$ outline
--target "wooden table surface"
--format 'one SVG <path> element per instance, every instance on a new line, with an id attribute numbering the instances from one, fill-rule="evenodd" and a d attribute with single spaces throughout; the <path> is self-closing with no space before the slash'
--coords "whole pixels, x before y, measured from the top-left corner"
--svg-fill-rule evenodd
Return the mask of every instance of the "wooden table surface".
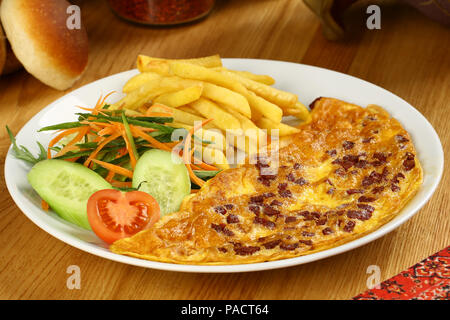
<path id="1" fill-rule="evenodd" d="M 136 56 L 141 53 L 154 56 L 180 58 L 203 56 L 218 53 L 223 57 L 259 58 L 282 60 L 314 65 L 350 74 L 385 88 L 412 104 L 429 120 L 441 138 L 446 158 L 450 158 L 450 30 L 428 19 L 410 7 L 382 8 L 382 30 L 366 30 L 353 40 L 345 42 L 329 42 L 323 37 L 318 20 L 300 0 L 240 0 L 218 1 L 215 9 L 208 18 L 197 23 L 175 28 L 148 28 L 130 24 L 118 19 L 108 8 L 105 0 L 90 1 L 79 1 L 90 42 L 90 53 L 87 71 L 73 89 L 112 74 L 134 68 Z M 450 171 L 446 170 L 437 191 L 421 211 L 395 231 L 367 245 L 343 254 L 312 263 L 278 270 L 238 274 L 192 274 L 160 271 L 131 266 L 111 261 L 83 252 L 58 240 L 36 226 L 17 208 L 6 189 L 4 178 L 4 159 L 10 143 L 4 130 L 0 129 L 0 299 L 348 299 L 367 289 L 367 267 L 374 264 L 380 267 L 382 281 L 449 245 L 449 193 Z M 15 133 L 37 112 L 66 93 L 48 88 L 23 70 L 0 79 L 0 115 L 1 129 L 7 123 Z M 81 289 L 69 290 L 66 285 L 69 265 L 79 265 L 81 273 Z"/>

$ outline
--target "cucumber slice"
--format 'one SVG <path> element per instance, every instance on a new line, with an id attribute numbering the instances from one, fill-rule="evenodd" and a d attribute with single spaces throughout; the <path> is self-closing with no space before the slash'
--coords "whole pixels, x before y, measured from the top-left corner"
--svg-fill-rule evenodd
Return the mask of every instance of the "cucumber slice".
<path id="1" fill-rule="evenodd" d="M 138 161 L 135 168 L 133 176 L 132 185 L 135 188 L 139 188 L 139 191 L 147 192 L 155 198 L 159 205 L 161 210 L 161 215 L 178 211 L 184 197 L 190 194 L 191 185 L 188 171 L 181 159 L 176 155 L 170 152 L 156 149 L 151 149 L 143 154 Z"/>
<path id="2" fill-rule="evenodd" d="M 99 190 L 112 188 L 112 186 L 98 174 L 80 164 L 61 160 L 51 159 L 38 162 L 31 170 L 28 174 L 28 181 L 41 198 L 46 201 L 53 210 L 64 219 L 86 229 L 91 230 L 87 215 L 87 202 L 90 196 L 95 192 Z"/>

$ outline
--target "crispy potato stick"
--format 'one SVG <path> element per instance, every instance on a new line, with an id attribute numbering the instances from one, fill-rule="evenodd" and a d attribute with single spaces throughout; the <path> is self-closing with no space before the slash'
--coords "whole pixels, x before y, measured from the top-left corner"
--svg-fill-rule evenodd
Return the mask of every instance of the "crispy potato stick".
<path id="1" fill-rule="evenodd" d="M 246 97 L 251 107 L 252 112 L 252 121 L 256 121 L 262 117 L 267 117 L 265 118 L 271 119 L 275 122 L 281 122 L 283 114 L 282 109 L 276 105 L 258 96 L 254 92 L 247 91 Z"/>
<path id="2" fill-rule="evenodd" d="M 276 123 L 272 121 L 269 119 L 263 117 L 263 118 L 259 119 L 256 124 L 261 128 L 266 129 L 268 130 L 268 134 L 270 134 L 272 129 L 278 129 L 279 131 L 279 136 L 284 136 L 294 134 L 299 132 L 300 130 L 297 128 L 287 125 L 283 123 Z"/>
<path id="3" fill-rule="evenodd" d="M 251 117 L 251 111 L 250 106 L 246 98 L 240 94 L 233 91 L 229 89 L 205 82 L 203 85 L 203 91 L 202 96 L 209 99 L 220 103 L 224 105 L 229 108 L 233 109 L 249 118 Z"/>
<path id="4" fill-rule="evenodd" d="M 302 120 L 306 123 L 310 122 L 311 120 L 311 115 L 308 109 L 302 103 L 298 102 L 297 102 L 294 107 L 286 109 L 285 112 L 286 115 L 292 115 L 296 117 L 301 120 Z"/>
<path id="5" fill-rule="evenodd" d="M 254 140 L 254 142 L 258 142 L 263 144 L 267 144 L 267 140 L 266 133 L 262 130 L 251 120 L 233 110 L 228 110 L 228 112 L 238 119 L 240 123 L 245 135 Z"/>
<path id="6" fill-rule="evenodd" d="M 137 66 L 140 72 L 145 72 L 147 64 L 151 61 L 167 61 L 165 62 L 173 61 L 177 61 L 200 65 L 208 68 L 217 67 L 222 67 L 222 62 L 220 56 L 216 55 L 198 58 L 190 59 L 168 59 L 156 58 L 143 55 L 139 55 L 137 59 Z"/>
<path id="7" fill-rule="evenodd" d="M 145 72 L 149 72 L 158 74 L 161 76 L 169 76 L 173 75 L 170 70 L 169 61 L 159 60 L 152 60 L 147 62 L 143 68 L 144 71 L 145 69 Z"/>
<path id="8" fill-rule="evenodd" d="M 211 146 L 202 146 L 202 157 L 204 161 L 205 162 L 212 165 L 216 166 L 217 168 L 225 170 L 230 168 L 229 164 L 225 155 L 224 152 Z"/>
<path id="9" fill-rule="evenodd" d="M 246 71 L 229 70 L 227 69 L 229 71 L 233 73 L 235 73 L 243 77 L 268 85 L 273 85 L 275 82 L 275 80 L 271 77 L 267 75 L 264 75 L 254 74 L 250 72 Z"/>
<path id="10" fill-rule="evenodd" d="M 283 108 L 289 108 L 293 107 L 298 100 L 297 95 L 284 91 L 277 89 L 250 79 L 229 71 L 222 70 L 220 72 L 226 75 L 245 86 L 249 90 L 255 92 L 259 96 Z"/>
<path id="11" fill-rule="evenodd" d="M 195 86 L 199 86 L 203 87 L 204 83 L 203 82 L 189 79 L 185 79 L 175 76 L 170 76 L 166 77 L 161 77 L 160 84 L 160 86 L 172 86 L 177 88 L 177 90 L 180 90 Z"/>
<path id="12" fill-rule="evenodd" d="M 220 86 L 224 87 L 236 92 L 241 93 L 245 90 L 244 86 L 240 83 L 229 77 L 223 74 L 212 69 L 205 68 L 205 67 L 188 63 L 178 62 L 170 62 L 170 70 L 172 74 L 178 76 L 182 78 L 198 80 L 211 83 Z"/>
<path id="13" fill-rule="evenodd" d="M 134 110 L 128 109 L 124 109 L 124 111 L 126 116 L 132 116 L 130 117 L 137 116 L 142 116 L 143 114 L 144 113 Z"/>
<path id="14" fill-rule="evenodd" d="M 241 128 L 239 120 L 229 113 L 220 107 L 215 103 L 205 98 L 201 98 L 189 104 L 192 108 L 201 114 L 206 118 L 210 118 L 215 119 L 211 123 L 216 127 L 223 130 L 234 129 L 239 129 Z"/>
<path id="15" fill-rule="evenodd" d="M 257 114 L 260 114 L 274 121 L 281 122 L 283 112 L 278 106 L 256 95 L 248 90 L 238 81 L 232 77 L 230 77 L 228 73 L 222 73 L 214 70 L 191 64 L 178 62 L 170 62 L 170 70 L 176 75 L 183 78 L 199 80 L 226 88 L 239 94 L 246 98 L 251 109 L 251 111 L 256 110 Z M 241 112 L 249 118 L 251 118 L 245 113 Z M 213 100 L 221 102 L 221 101 L 210 98 Z M 253 117 L 256 119 L 260 117 Z"/>
<path id="16" fill-rule="evenodd" d="M 154 103 L 159 103 L 175 108 L 188 104 L 195 101 L 199 99 L 201 95 L 203 90 L 203 86 L 192 86 L 182 90 L 165 94 L 158 97 L 154 100 Z"/>
<path id="17" fill-rule="evenodd" d="M 262 83 L 268 85 L 273 85 L 276 81 L 271 77 L 267 75 L 262 75 L 256 74 L 246 71 L 240 71 L 236 70 L 228 69 L 224 67 L 216 67 L 211 69 L 218 71 L 227 71 L 238 74 L 239 75 L 246 78 Z"/>
<path id="18" fill-rule="evenodd" d="M 164 108 L 159 106 L 153 106 L 155 112 L 168 112 L 165 108 L 169 108 L 173 115 L 174 122 L 186 124 L 192 126 L 194 126 L 195 122 L 201 122 L 205 120 L 205 118 L 197 116 L 193 114 L 182 111 L 176 108 L 166 107 Z M 207 128 L 213 128 L 214 126 L 210 123 L 209 123 L 204 126 Z"/>
<path id="19" fill-rule="evenodd" d="M 203 85 L 202 81 L 197 81 L 175 77 L 160 77 L 159 75 L 153 79 L 149 80 L 139 87 L 131 91 L 123 98 L 109 107 L 113 110 L 123 108 L 131 109 L 135 110 L 142 106 L 142 104 L 150 101 L 163 94 L 185 89 L 189 87 L 196 86 L 202 87 Z"/>
<path id="20" fill-rule="evenodd" d="M 124 93 L 128 93 L 140 87 L 147 82 L 152 81 L 156 81 L 156 80 L 161 78 L 161 76 L 160 75 L 156 73 L 144 72 L 145 73 L 141 73 L 134 76 L 126 82 L 122 90 Z"/>
<path id="21" fill-rule="evenodd" d="M 190 105 L 186 105 L 184 106 L 183 106 L 176 108 L 182 111 L 196 115 L 200 117 L 202 117 L 202 115 L 191 107 Z"/>
<path id="22" fill-rule="evenodd" d="M 133 90 L 120 100 L 110 106 L 109 110 L 125 109 L 129 109 L 134 110 L 138 109 L 145 103 L 151 101 L 156 97 L 166 93 L 175 91 L 177 88 L 173 86 L 160 86 L 152 81 L 146 83 L 137 89 Z"/>

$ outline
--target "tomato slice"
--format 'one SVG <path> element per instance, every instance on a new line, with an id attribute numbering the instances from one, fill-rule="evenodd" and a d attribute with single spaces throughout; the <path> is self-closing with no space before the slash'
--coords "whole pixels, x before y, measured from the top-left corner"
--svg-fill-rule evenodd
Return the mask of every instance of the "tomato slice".
<path id="1" fill-rule="evenodd" d="M 107 243 L 111 243 L 122 238 L 129 237 L 142 230 L 149 228 L 160 219 L 160 208 L 156 200 L 150 195 L 141 191 L 136 191 L 124 192 L 113 189 L 103 189 L 92 194 L 87 203 L 87 210 L 88 220 L 95 234 Z"/>

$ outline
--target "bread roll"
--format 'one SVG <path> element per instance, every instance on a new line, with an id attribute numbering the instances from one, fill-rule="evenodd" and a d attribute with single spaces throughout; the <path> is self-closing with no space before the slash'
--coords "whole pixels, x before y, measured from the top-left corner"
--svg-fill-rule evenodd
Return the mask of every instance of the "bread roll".
<path id="1" fill-rule="evenodd" d="M 66 10 L 71 4 L 64 0 L 3 0 L 0 9 L 0 16 L 4 30 L 15 55 L 27 71 L 47 85 L 59 90 L 64 90 L 72 86 L 74 82 L 78 79 L 86 68 L 88 57 L 88 42 L 86 30 L 83 25 L 78 29 L 69 29 L 66 22 L 70 15 Z"/>

